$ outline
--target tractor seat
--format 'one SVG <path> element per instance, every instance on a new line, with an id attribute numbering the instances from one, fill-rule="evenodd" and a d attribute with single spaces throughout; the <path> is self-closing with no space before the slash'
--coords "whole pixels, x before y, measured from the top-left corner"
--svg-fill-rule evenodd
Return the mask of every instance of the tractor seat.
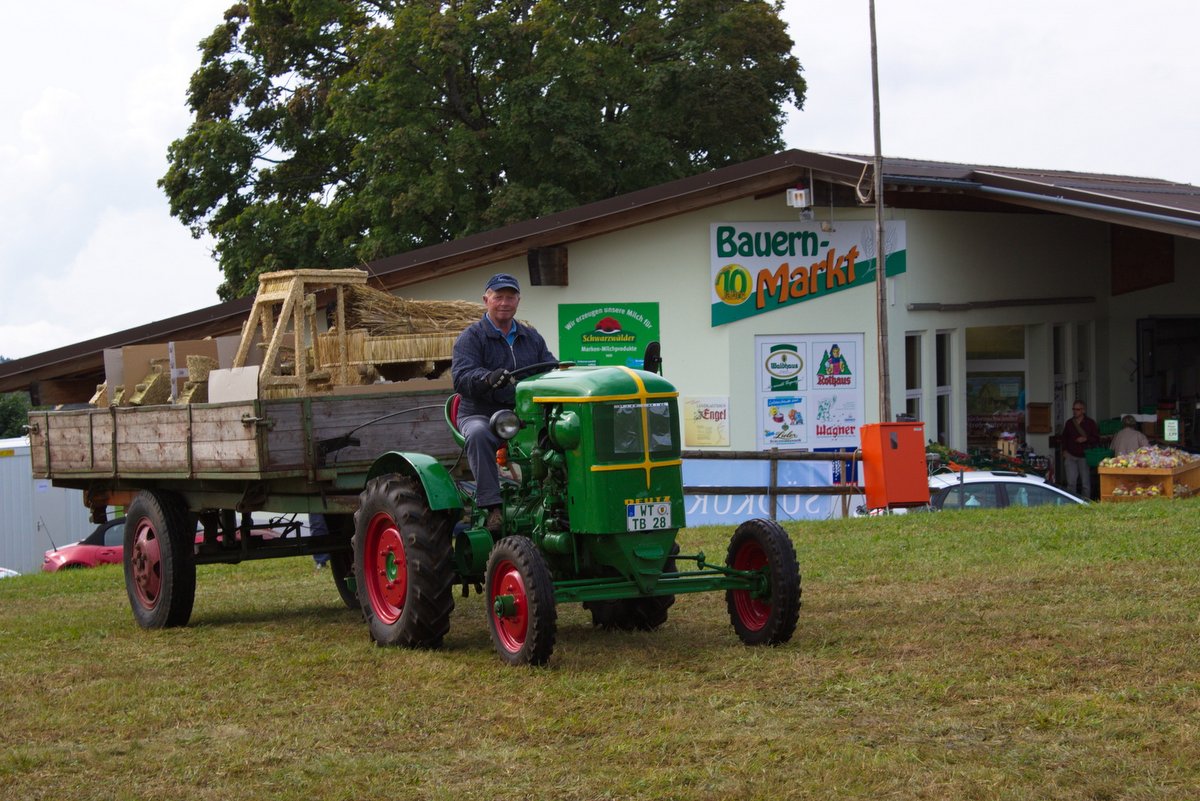
<path id="1" fill-rule="evenodd" d="M 465 439 L 460 430 L 458 424 L 458 414 L 461 401 L 461 396 L 457 392 L 448 397 L 445 403 L 444 413 L 446 422 L 450 429 L 453 437 L 457 445 L 461 448 L 465 447 Z"/>

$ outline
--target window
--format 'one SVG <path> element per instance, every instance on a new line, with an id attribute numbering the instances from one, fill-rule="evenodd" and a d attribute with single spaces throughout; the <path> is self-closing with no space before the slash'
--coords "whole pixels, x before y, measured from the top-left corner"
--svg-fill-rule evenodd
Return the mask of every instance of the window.
<path id="1" fill-rule="evenodd" d="M 997 508 L 999 504 L 997 498 L 997 486 L 993 483 L 978 482 L 969 484 L 961 483 L 945 491 L 940 505 L 941 509 Z"/>
<path id="2" fill-rule="evenodd" d="M 1034 485 L 1008 485 L 1009 506 L 1035 506 L 1048 505 L 1053 506 L 1073 504 L 1074 501 L 1051 489 Z"/>
<path id="3" fill-rule="evenodd" d="M 906 335 L 905 342 L 905 413 L 914 420 L 922 420 L 921 402 L 922 398 L 922 383 L 921 379 L 922 365 L 921 359 L 922 337 L 921 333 L 911 333 Z"/>
<path id="4" fill-rule="evenodd" d="M 645 457 L 647 445 L 650 454 L 678 455 L 679 449 L 679 437 L 672 404 L 667 402 L 653 402 L 645 404 L 625 403 L 599 407 L 596 411 L 596 441 L 598 457 L 602 461 L 620 461 L 639 460 Z M 648 433 L 643 429 L 643 414 L 648 427 Z"/>
<path id="5" fill-rule="evenodd" d="M 936 385 L 936 441 L 943 445 L 949 445 L 952 419 L 951 414 L 952 383 L 951 374 L 951 333 L 947 331 L 939 331 L 936 335 L 935 381 Z"/>

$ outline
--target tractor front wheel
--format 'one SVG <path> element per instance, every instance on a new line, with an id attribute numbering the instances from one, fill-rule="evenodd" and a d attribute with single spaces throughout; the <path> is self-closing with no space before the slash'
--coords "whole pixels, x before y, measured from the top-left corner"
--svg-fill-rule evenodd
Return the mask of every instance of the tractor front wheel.
<path id="1" fill-rule="evenodd" d="M 737 635 L 746 645 L 776 645 L 789 641 L 798 622 L 801 592 L 801 578 L 794 548 L 788 535 L 778 523 L 764 519 L 752 519 L 738 526 L 730 542 L 726 562 L 729 567 L 742 571 L 764 571 L 768 580 L 765 593 L 753 593 L 749 590 L 727 590 L 726 595 L 727 607 Z"/>
<path id="2" fill-rule="evenodd" d="M 452 556 L 451 519 L 430 510 L 419 483 L 415 479 L 389 474 L 370 480 L 360 496 L 359 508 L 354 516 L 355 532 L 353 536 L 354 574 L 357 596 L 372 639 L 377 645 L 438 648 L 449 628 L 454 603 L 453 592 L 454 570 Z"/>
<path id="3" fill-rule="evenodd" d="M 493 548 L 489 556 L 486 572 L 485 598 L 490 632 L 496 651 L 507 664 L 540 666 L 547 663 L 554 647 L 556 634 L 556 607 L 551 576 L 543 555 L 527 537 L 509 536 L 499 541 Z"/>
<path id="4" fill-rule="evenodd" d="M 134 498 L 127 511 L 125 524 L 123 558 L 126 589 L 135 620 L 142 628 L 155 629 L 187 625 L 193 607 L 196 585 L 196 567 L 194 557 L 195 526 L 189 520 L 187 509 L 177 497 L 165 492 L 143 490 Z"/>
<path id="5" fill-rule="evenodd" d="M 675 603 L 675 595 L 667 595 L 642 598 L 633 598 L 610 601 L 591 601 L 583 603 L 583 607 L 591 613 L 593 626 L 607 631 L 655 631 L 667 622 L 669 608 Z M 669 557 L 663 567 L 663 572 L 669 574 L 678 572 L 675 557 L 681 550 L 676 542 L 672 547 Z"/>

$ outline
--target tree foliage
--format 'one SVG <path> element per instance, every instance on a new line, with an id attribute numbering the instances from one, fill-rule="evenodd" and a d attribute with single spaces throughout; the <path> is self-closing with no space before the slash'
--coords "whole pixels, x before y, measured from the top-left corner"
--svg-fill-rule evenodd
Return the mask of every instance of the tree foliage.
<path id="1" fill-rule="evenodd" d="M 11 393 L 0 394 L 0 439 L 24 436 L 24 427 L 28 421 L 28 413 L 30 409 L 30 400 L 28 394 L 24 392 L 15 392 Z M 10 360 L 5 357 L 0 356 L 0 364 Z"/>
<path id="2" fill-rule="evenodd" d="M 225 277 L 220 292 L 227 299 L 254 292 L 257 272 L 275 269 L 346 266 L 572 207 L 778 151 L 786 103 L 802 105 L 806 86 L 775 0 L 252 0 L 230 6 L 221 25 L 201 43 L 202 63 L 189 84 L 192 126 L 168 148 L 169 170 L 160 181 L 175 215 L 198 235 L 211 232 Z"/>

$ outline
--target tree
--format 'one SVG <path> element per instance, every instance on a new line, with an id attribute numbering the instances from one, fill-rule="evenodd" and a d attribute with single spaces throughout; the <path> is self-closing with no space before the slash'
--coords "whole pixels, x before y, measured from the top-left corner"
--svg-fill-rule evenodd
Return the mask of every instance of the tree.
<path id="1" fill-rule="evenodd" d="M 13 438 L 23 436 L 25 432 L 23 427 L 28 424 L 28 413 L 30 409 L 30 402 L 28 394 L 23 392 L 0 394 L 0 438 Z M 0 356 L 0 364 L 10 360 Z"/>
<path id="2" fill-rule="evenodd" d="M 169 169 L 159 183 L 170 199 L 172 213 L 199 235 L 212 233 L 225 278 L 219 292 L 226 299 L 253 293 L 261 271 L 307 267 L 345 267 L 702 172 L 780 150 L 785 103 L 802 106 L 806 87 L 776 0 L 255 0 L 230 6 L 221 25 L 201 43 L 202 63 L 188 87 L 193 123 L 168 150 Z"/>

